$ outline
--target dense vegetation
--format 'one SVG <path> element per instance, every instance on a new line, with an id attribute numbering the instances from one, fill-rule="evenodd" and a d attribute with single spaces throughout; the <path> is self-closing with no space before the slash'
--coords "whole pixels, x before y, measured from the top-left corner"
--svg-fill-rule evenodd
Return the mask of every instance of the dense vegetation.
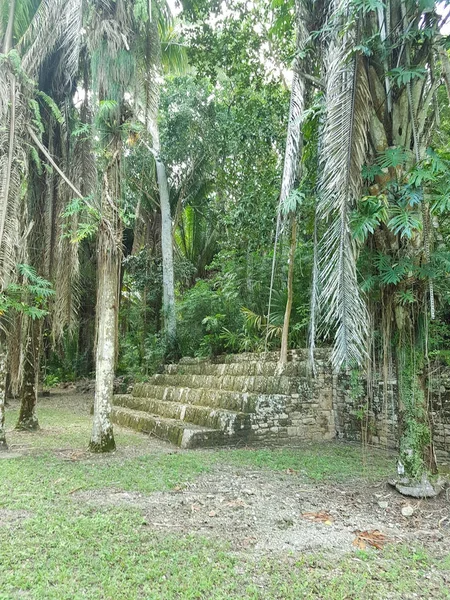
<path id="1" fill-rule="evenodd" d="M 0 212 L 0 444 L 4 445 L 3 408 L 7 388 L 22 398 L 18 428 L 37 428 L 36 399 L 39 378 L 46 385 L 96 375 L 96 398 L 91 450 L 108 450 L 115 445 L 109 414 L 115 372 L 133 380 L 147 377 L 165 362 L 187 354 L 199 356 L 280 348 L 280 371 L 289 347 L 310 346 L 313 371 L 315 344 L 333 346 L 332 361 L 335 371 L 357 369 L 386 378 L 398 371 L 403 425 L 401 459 L 411 477 L 434 467 L 430 446 L 424 370 L 433 358 L 447 359 L 446 345 L 450 336 L 449 275 L 449 114 L 450 66 L 447 50 L 447 3 L 428 0 L 270 0 L 184 0 L 171 9 L 164 1 L 136 0 L 3 0 L 0 4 Z"/>

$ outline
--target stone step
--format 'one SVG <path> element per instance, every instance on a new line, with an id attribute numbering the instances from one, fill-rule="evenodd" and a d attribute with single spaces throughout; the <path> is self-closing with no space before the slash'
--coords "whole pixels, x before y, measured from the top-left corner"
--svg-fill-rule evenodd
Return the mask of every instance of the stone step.
<path id="1" fill-rule="evenodd" d="M 252 413 L 261 402 L 261 398 L 269 395 L 263 394 L 204 388 L 196 388 L 169 386 L 155 385 L 148 383 L 139 383 L 134 386 L 132 396 L 140 398 L 152 398 L 172 402 L 178 402 L 184 404 L 192 404 L 198 406 L 207 406 L 215 409 L 220 408 L 232 411 L 246 413 Z M 286 400 L 286 396 L 282 394 L 272 394 L 269 399 L 281 402 Z"/>
<path id="2" fill-rule="evenodd" d="M 300 384 L 304 382 L 304 378 L 290 377 L 284 375 L 267 377 L 262 375 L 249 376 L 235 375 L 225 375 L 221 376 L 194 374 L 171 374 L 165 373 L 154 375 L 148 383 L 164 387 L 199 388 L 217 389 L 240 392 L 257 392 L 265 394 L 287 394 L 298 393 L 300 388 Z"/>
<path id="3" fill-rule="evenodd" d="M 229 410 L 213 408 L 209 406 L 199 406 L 191 404 L 185 404 L 149 397 L 137 397 L 130 395 L 114 395 L 114 405 L 138 411 L 145 412 L 165 418 L 177 420 L 213 429 L 219 429 L 230 435 L 236 434 L 245 430 L 251 429 L 250 415 L 242 412 L 236 412 Z"/>
<path id="4" fill-rule="evenodd" d="M 203 427 L 178 420 L 159 417 L 145 412 L 128 409 L 123 407 L 116 406 L 112 408 L 111 418 L 114 423 L 121 426 L 130 428 L 136 431 L 155 435 L 157 437 L 170 442 L 182 448 L 212 447 L 218 445 L 222 445 L 233 441 L 232 437 L 228 437 L 220 430 Z"/>
<path id="5" fill-rule="evenodd" d="M 271 351 L 264 353 L 245 353 L 225 355 L 220 355 L 209 358 L 205 358 L 183 357 L 179 362 L 180 365 L 195 364 L 226 364 L 249 363 L 265 363 L 265 362 L 277 364 L 279 359 L 279 351 Z M 287 358 L 288 364 L 293 361 L 298 362 L 307 361 L 309 358 L 309 349 L 297 349 L 295 350 L 289 350 Z M 320 361 L 329 361 L 330 355 L 330 349 L 324 348 L 316 348 L 314 354 L 316 359 Z"/>
<path id="6" fill-rule="evenodd" d="M 258 376 L 271 377 L 276 375 L 277 363 L 268 361 L 262 362 L 254 360 L 253 361 L 230 363 L 215 363 L 200 361 L 166 365 L 163 373 L 173 375 L 175 374 L 180 375 L 202 375 L 219 377 L 224 376 Z M 309 367 L 307 360 L 300 362 L 289 362 L 283 371 L 283 375 L 291 377 L 308 375 Z"/>

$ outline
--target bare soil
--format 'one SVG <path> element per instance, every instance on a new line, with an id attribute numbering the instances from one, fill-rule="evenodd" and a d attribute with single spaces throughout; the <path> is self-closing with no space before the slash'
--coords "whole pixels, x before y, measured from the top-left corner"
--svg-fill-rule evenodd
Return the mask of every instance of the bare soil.
<path id="1" fill-rule="evenodd" d="M 160 492 L 149 495 L 118 490 L 85 491 L 74 494 L 74 500 L 86 502 L 99 507 L 122 505 L 142 510 L 144 525 L 156 530 L 177 533 L 181 535 L 197 534 L 227 541 L 235 551 L 251 550 L 257 553 L 313 551 L 331 550 L 338 553 L 345 553 L 352 549 L 358 531 L 380 530 L 391 542 L 426 545 L 436 556 L 450 553 L 450 505 L 444 493 L 440 498 L 424 501 L 406 499 L 383 483 L 369 486 L 353 483 L 336 485 L 305 482 L 298 474 L 272 472 L 263 470 L 252 471 L 231 467 L 223 467 L 203 476 L 192 483 L 168 492 Z M 411 517 L 402 517 L 401 508 L 410 505 L 414 511 Z M 316 514 L 323 520 L 313 520 Z"/>
<path id="2" fill-rule="evenodd" d="M 23 510 L 14 510 L 4 509 L 0 508 L 0 528 L 15 526 L 19 525 L 25 520 L 31 516 L 31 513 Z"/>

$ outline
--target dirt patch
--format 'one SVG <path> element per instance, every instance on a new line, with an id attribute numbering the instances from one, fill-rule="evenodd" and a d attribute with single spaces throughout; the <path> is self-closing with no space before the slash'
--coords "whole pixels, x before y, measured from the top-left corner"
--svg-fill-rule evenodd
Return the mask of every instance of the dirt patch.
<path id="1" fill-rule="evenodd" d="M 355 531 L 379 530 L 392 542 L 426 545 L 435 553 L 444 554 L 450 552 L 450 506 L 445 496 L 431 501 L 409 501 L 383 484 L 368 487 L 361 484 L 311 484 L 297 474 L 276 473 L 263 470 L 250 472 L 228 467 L 222 467 L 214 472 L 200 477 L 197 481 L 167 492 L 160 492 L 148 495 L 120 490 L 106 490 L 79 492 L 73 498 L 98 506 L 127 506 L 139 509 L 143 512 L 144 525 L 156 530 L 177 533 L 181 535 L 197 534 L 228 541 L 234 550 L 252 549 L 259 553 L 294 551 L 294 552 L 331 550 L 344 553 L 354 548 Z M 413 508 L 412 517 L 404 518 L 401 511 L 407 504 Z M 312 515 L 321 513 L 316 521 Z M 329 518 L 323 518 L 324 512 Z"/>
<path id="2" fill-rule="evenodd" d="M 0 507 L 0 528 L 9 527 L 13 527 L 21 524 L 24 520 L 28 519 L 32 515 L 28 512 L 23 510 L 17 510 L 1 509 Z"/>
<path id="3" fill-rule="evenodd" d="M 5 451 L 1 451 L 0 454 L 0 460 L 3 459 L 8 459 L 19 458 L 23 455 L 21 453 L 15 452 Z"/>

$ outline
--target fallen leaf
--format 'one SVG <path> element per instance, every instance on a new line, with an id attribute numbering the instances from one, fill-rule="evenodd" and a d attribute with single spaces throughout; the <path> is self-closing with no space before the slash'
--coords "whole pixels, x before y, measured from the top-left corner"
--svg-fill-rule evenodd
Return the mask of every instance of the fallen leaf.
<path id="1" fill-rule="evenodd" d="M 364 550 L 368 544 L 369 545 L 377 549 L 381 550 L 385 544 L 389 541 L 386 535 L 380 532 L 379 530 L 363 531 L 356 530 L 355 533 L 356 537 L 352 545 L 355 546 L 362 550 Z"/>
<path id="2" fill-rule="evenodd" d="M 210 517 L 215 517 L 217 513 L 214 511 L 210 511 L 209 514 Z"/>
<path id="3" fill-rule="evenodd" d="M 191 512 L 197 511 L 197 512 L 201 510 L 201 507 L 200 506 L 196 504 L 192 504 L 191 507 Z"/>
<path id="4" fill-rule="evenodd" d="M 364 540 L 358 537 L 353 541 L 352 545 L 356 547 L 361 550 L 365 550 L 366 548 L 366 544 Z"/>

